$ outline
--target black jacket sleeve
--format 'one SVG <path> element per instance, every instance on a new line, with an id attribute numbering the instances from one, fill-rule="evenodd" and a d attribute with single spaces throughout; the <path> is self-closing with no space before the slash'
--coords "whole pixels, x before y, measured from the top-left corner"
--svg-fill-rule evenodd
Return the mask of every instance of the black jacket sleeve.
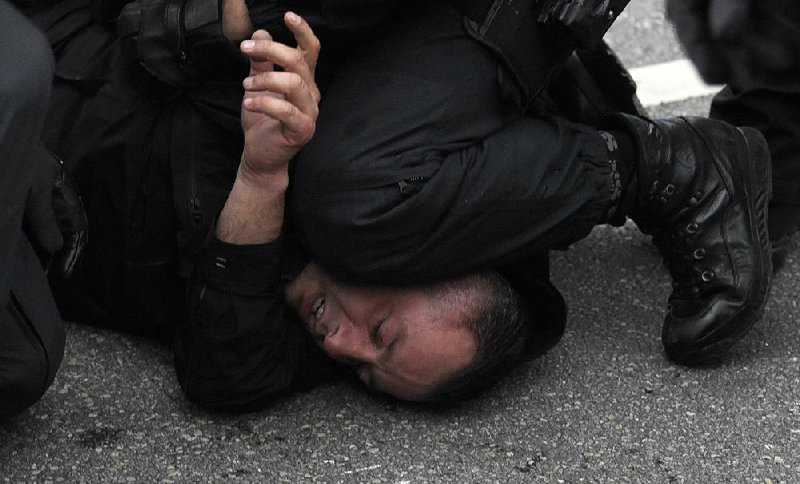
<path id="1" fill-rule="evenodd" d="M 261 245 L 239 246 L 224 243 L 212 237 L 198 255 L 188 290 L 188 320 L 180 325 L 177 332 L 175 363 L 178 379 L 188 397 L 201 405 L 227 411 L 248 411 L 263 407 L 276 397 L 311 387 L 315 384 L 335 377 L 337 370 L 333 362 L 320 351 L 285 304 L 281 276 L 281 240 Z"/>

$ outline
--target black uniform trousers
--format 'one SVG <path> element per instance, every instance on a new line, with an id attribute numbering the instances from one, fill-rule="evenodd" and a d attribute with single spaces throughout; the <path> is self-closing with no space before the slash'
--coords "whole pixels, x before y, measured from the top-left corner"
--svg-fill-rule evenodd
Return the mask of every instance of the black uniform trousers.
<path id="1" fill-rule="evenodd" d="M 744 88 L 729 85 L 713 99 L 710 116 L 724 120 L 737 126 L 749 126 L 760 130 L 768 141 L 772 162 L 773 184 L 772 203 L 790 205 L 800 205 L 800 73 L 784 76 L 780 83 L 772 83 L 762 81 L 760 86 L 751 86 Z"/>
<path id="2" fill-rule="evenodd" d="M 597 129 L 540 113 L 536 117 L 523 115 L 509 94 L 508 76 L 499 57 L 470 36 L 464 28 L 462 12 L 446 2 L 431 2 L 394 19 L 341 67 L 323 97 L 315 136 L 300 154 L 292 175 L 294 186 L 291 200 L 298 231 L 317 261 L 334 273 L 368 283 L 414 283 L 450 277 L 523 260 L 569 244 L 587 235 L 593 226 L 603 221 L 614 204 L 613 175 L 607 148 Z"/>
<path id="3" fill-rule="evenodd" d="M 41 34 L 14 8 L 4 0 L 0 0 L 0 420 L 23 410 L 39 399 L 53 381 L 62 359 L 65 341 L 64 328 L 40 262 L 22 227 L 26 200 L 33 178 L 34 157 L 48 156 L 39 146 L 39 135 L 46 110 L 53 62 L 51 53 Z"/>

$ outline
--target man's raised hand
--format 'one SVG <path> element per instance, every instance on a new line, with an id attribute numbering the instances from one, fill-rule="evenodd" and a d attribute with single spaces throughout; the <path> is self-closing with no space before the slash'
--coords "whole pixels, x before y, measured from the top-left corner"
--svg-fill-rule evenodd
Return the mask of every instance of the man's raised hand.
<path id="1" fill-rule="evenodd" d="M 313 135 L 315 130 L 320 94 L 314 79 L 314 72 L 321 44 L 308 24 L 297 15 L 290 12 L 285 15 L 284 21 L 299 45 L 295 48 L 273 41 L 266 31 L 260 30 L 255 32 L 250 40 L 241 43 L 242 52 L 250 59 L 250 73 L 243 83 L 245 90 L 242 109 L 242 125 L 245 136 L 245 143 L 240 170 L 241 174 L 256 179 L 285 174 L 289 161 Z M 282 70 L 276 71 L 274 66 L 280 66 Z"/>
<path id="2" fill-rule="evenodd" d="M 245 137 L 245 144 L 236 180 L 217 221 L 217 237 L 224 242 L 235 244 L 263 244 L 278 239 L 282 233 L 285 205 L 285 191 L 288 185 L 288 162 L 311 138 L 315 131 L 320 95 L 314 79 L 314 72 L 321 44 L 306 22 L 293 13 L 287 13 L 284 21 L 299 45 L 295 48 L 273 41 L 267 32 L 261 30 L 255 32 L 250 40 L 242 42 L 241 50 L 250 60 L 250 75 L 243 81 L 245 90 L 241 119 Z M 275 71 L 274 66 L 280 66 L 283 70 Z"/>

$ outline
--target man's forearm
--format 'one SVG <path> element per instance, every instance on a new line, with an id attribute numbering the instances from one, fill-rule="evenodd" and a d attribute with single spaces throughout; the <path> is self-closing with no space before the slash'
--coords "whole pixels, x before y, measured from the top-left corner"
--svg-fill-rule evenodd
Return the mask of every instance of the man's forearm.
<path id="1" fill-rule="evenodd" d="M 285 194 L 288 183 L 288 173 L 284 171 L 265 177 L 255 177 L 246 173 L 240 168 L 232 189 L 218 219 L 216 237 L 223 242 L 240 245 L 262 244 L 274 241 L 280 236 L 283 226 L 285 199 Z"/>
<path id="2" fill-rule="evenodd" d="M 251 61 L 250 76 L 243 81 L 245 92 L 242 108 L 242 127 L 244 132 L 245 144 L 236 179 L 217 223 L 217 237 L 224 242 L 240 245 L 264 244 L 279 239 L 283 228 L 285 193 L 289 182 L 288 163 L 313 135 L 318 112 L 319 94 L 313 75 L 319 50 L 319 42 L 308 24 L 294 13 L 286 12 L 285 17 L 286 26 L 294 33 L 298 46 L 294 48 L 274 41 L 264 30 L 255 32 L 250 40 L 242 43 L 241 50 Z M 274 65 L 282 67 L 282 71 L 274 71 Z"/>

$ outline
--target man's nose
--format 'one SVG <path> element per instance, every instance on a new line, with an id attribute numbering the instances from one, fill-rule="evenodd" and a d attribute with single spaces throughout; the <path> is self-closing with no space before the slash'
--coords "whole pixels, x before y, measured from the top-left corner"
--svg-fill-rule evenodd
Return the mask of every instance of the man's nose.
<path id="1" fill-rule="evenodd" d="M 324 351 L 330 356 L 335 359 L 345 361 L 355 360 L 360 363 L 373 363 L 376 358 L 376 348 L 371 343 L 366 330 L 362 330 L 348 321 L 340 321 L 337 330 L 331 334 L 325 337 L 323 345 Z"/>

